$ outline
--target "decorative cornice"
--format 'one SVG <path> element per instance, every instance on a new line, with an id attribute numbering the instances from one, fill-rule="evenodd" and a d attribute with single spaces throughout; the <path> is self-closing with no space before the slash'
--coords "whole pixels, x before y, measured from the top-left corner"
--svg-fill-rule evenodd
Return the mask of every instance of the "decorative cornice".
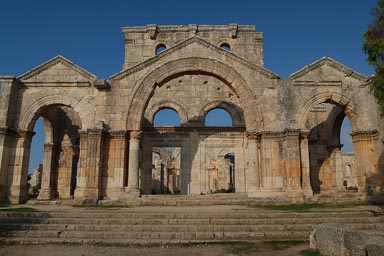
<path id="1" fill-rule="evenodd" d="M 189 38 L 176 45 L 171 47 L 155 56 L 151 58 L 132 67 L 122 71 L 110 77 L 109 80 L 113 81 L 120 80 L 130 75 L 146 68 L 159 61 L 165 57 L 193 43 L 197 43 L 209 49 L 217 52 L 226 56 L 227 57 L 232 59 L 258 72 L 264 76 L 269 79 L 279 79 L 279 76 L 271 71 L 261 66 L 259 66 L 248 61 L 209 42 L 197 36 Z"/>
<path id="2" fill-rule="evenodd" d="M 262 139 L 281 139 L 282 137 L 283 132 L 279 131 L 263 131 L 261 133 L 262 135 Z"/>
<path id="3" fill-rule="evenodd" d="M 352 77 L 360 81 L 365 82 L 369 79 L 365 76 L 336 61 L 329 57 L 324 57 L 314 62 L 313 63 L 306 66 L 300 70 L 290 75 L 289 77 L 291 80 L 295 80 L 316 69 L 319 68 L 324 65 L 327 65 L 345 74 L 346 77 Z M 328 81 L 324 81 L 325 84 Z"/>
<path id="4" fill-rule="evenodd" d="M 356 131 L 351 133 L 352 140 L 353 142 L 362 141 L 368 141 L 375 140 L 379 138 L 379 132 L 376 130 L 370 130 L 368 131 Z"/>
<path id="5" fill-rule="evenodd" d="M 35 134 L 35 132 L 27 130 L 19 130 L 17 131 L 19 138 L 22 138 L 26 140 L 31 140 L 32 138 Z"/>
<path id="6" fill-rule="evenodd" d="M 235 133 L 244 133 L 245 129 L 245 127 L 209 127 L 205 126 L 199 127 L 193 127 L 187 126 L 185 127 L 144 127 L 143 130 L 144 134 L 150 134 L 148 135 L 155 134 L 187 134 L 193 132 L 198 132 L 202 134 L 222 134 L 230 132 Z"/>
<path id="7" fill-rule="evenodd" d="M 125 140 L 127 138 L 127 134 L 128 134 L 126 130 L 110 130 L 109 133 L 110 139 L 123 140 Z"/>
<path id="8" fill-rule="evenodd" d="M 79 74 L 85 78 L 90 82 L 91 82 L 97 79 L 97 77 L 89 72 L 81 68 L 72 62 L 60 55 L 59 55 L 51 59 L 46 62 L 27 72 L 18 77 L 18 79 L 23 80 L 27 80 L 37 75 L 54 66 L 60 63 L 75 71 Z"/>

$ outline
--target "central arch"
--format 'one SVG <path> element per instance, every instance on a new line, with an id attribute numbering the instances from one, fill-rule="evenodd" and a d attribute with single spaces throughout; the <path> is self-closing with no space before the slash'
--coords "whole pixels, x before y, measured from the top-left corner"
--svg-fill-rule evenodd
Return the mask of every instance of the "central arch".
<path id="1" fill-rule="evenodd" d="M 224 82 L 234 93 L 236 97 L 240 98 L 243 103 L 241 107 L 244 111 L 245 121 L 247 129 L 252 130 L 263 130 L 263 118 L 253 97 L 253 94 L 244 78 L 239 73 L 229 66 L 216 60 L 195 57 L 193 58 L 185 58 L 171 61 L 163 65 L 151 72 L 143 79 L 137 83 L 129 99 L 128 106 L 128 116 L 126 126 L 128 130 L 140 130 L 144 116 L 145 110 L 153 92 L 157 86 L 162 86 L 165 82 L 185 74 L 203 74 L 215 77 Z"/>

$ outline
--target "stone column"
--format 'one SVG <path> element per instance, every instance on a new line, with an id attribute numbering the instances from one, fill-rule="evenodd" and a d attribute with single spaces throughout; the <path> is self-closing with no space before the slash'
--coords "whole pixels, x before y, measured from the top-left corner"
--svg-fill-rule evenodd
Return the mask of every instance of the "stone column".
<path id="1" fill-rule="evenodd" d="M 300 157 L 299 134 L 299 130 L 285 130 L 283 134 L 283 144 L 284 156 L 286 164 L 285 163 L 286 169 L 286 186 L 287 196 L 291 198 L 302 198 L 303 196 L 300 179 L 301 174 L 300 165 Z"/>
<path id="2" fill-rule="evenodd" d="M 126 189 L 126 192 L 130 195 L 136 197 L 140 196 L 139 183 L 139 161 L 140 145 L 140 141 L 142 137 L 142 132 L 140 131 L 131 131 L 130 133 L 129 148 L 129 153 L 128 174 L 128 185 Z"/>
<path id="3" fill-rule="evenodd" d="M 247 132 L 246 134 L 248 142 L 248 159 L 249 163 L 248 170 L 248 175 L 246 175 L 247 183 L 248 187 L 247 190 L 248 196 L 253 197 L 257 196 L 257 192 L 259 192 L 260 187 L 259 164 L 259 148 L 260 136 L 261 134 L 257 132 Z"/>
<path id="4" fill-rule="evenodd" d="M 57 196 L 57 192 L 55 188 L 53 187 L 54 183 L 54 176 L 53 171 L 54 151 L 55 145 L 52 143 L 48 143 L 44 144 L 44 156 L 43 165 L 42 176 L 41 187 L 38 198 L 40 200 L 48 200 L 53 198 Z"/>
<path id="5" fill-rule="evenodd" d="M 12 138 L 12 131 L 6 127 L 1 127 L 0 130 L 0 203 L 6 202 L 8 197 L 8 192 L 9 188 L 7 183 L 9 164 L 10 154 L 10 150 Z"/>
<path id="6" fill-rule="evenodd" d="M 307 130 L 303 131 L 304 130 L 300 131 L 300 153 L 301 173 L 301 184 L 304 196 L 307 197 L 312 197 L 313 195 L 313 191 L 311 187 L 310 180 L 310 166 L 309 155 L 308 140 L 308 136 L 310 131 Z"/>
<path id="7" fill-rule="evenodd" d="M 376 165 L 378 160 L 378 156 L 376 150 L 377 142 L 379 138 L 378 136 L 379 134 L 377 130 L 370 131 L 356 131 L 351 134 L 354 147 L 355 162 L 356 176 L 358 187 L 359 193 L 363 195 L 370 195 L 375 193 L 376 188 L 383 184 L 379 184 L 380 180 L 376 169 Z"/>
<path id="8" fill-rule="evenodd" d="M 96 203 L 101 197 L 101 173 L 103 165 L 103 158 L 104 136 L 104 129 L 96 127 L 89 130 L 88 128 L 86 132 L 82 131 L 79 132 L 80 136 L 80 155 L 78 172 L 77 187 L 75 191 L 75 199 L 77 200 L 84 201 L 91 204 Z"/>
<path id="9" fill-rule="evenodd" d="M 17 204 L 26 202 L 29 198 L 27 181 L 30 150 L 30 146 L 31 142 L 34 132 L 29 131 L 25 130 L 20 130 L 18 133 L 18 138 L 16 138 L 16 144 L 11 157 L 14 160 L 13 165 L 12 184 L 10 190 L 10 194 L 9 201 L 13 204 Z"/>
<path id="10" fill-rule="evenodd" d="M 113 197 L 117 197 L 119 193 L 124 190 L 124 187 L 127 186 L 127 161 L 126 157 L 127 153 L 127 132 L 124 130 L 115 130 L 109 132 L 110 136 L 109 148 L 109 152 L 105 152 L 108 154 L 108 177 L 103 177 L 108 179 L 108 181 L 103 181 L 103 184 Z"/>

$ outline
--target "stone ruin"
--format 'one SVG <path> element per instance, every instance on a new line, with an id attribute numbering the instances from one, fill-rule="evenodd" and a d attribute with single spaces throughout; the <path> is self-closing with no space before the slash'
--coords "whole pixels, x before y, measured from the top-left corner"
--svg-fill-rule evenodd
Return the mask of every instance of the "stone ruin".
<path id="1" fill-rule="evenodd" d="M 123 28 L 125 57 L 122 70 L 107 79 L 100 79 L 60 55 L 19 76 L 1 76 L 0 113 L 0 202 L 22 203 L 29 199 L 27 182 L 30 148 L 35 123 L 38 118 L 43 118 L 46 136 L 41 185 L 38 200 L 46 200 L 54 198 L 94 202 L 101 200 L 134 200 L 141 195 L 163 192 L 186 194 L 205 194 L 226 189 L 248 197 L 267 198 L 288 198 L 294 202 L 315 201 L 321 196 L 334 197 L 352 196 L 358 200 L 382 200 L 384 179 L 383 162 L 383 122 L 376 102 L 369 90 L 369 78 L 328 57 L 322 58 L 283 78 L 264 67 L 263 52 L 263 34 L 256 31 L 254 26 L 230 25 L 199 25 L 159 26 L 153 25 Z M 351 122 L 354 154 L 345 157 L 341 151 L 340 128 L 346 116 Z M 205 117 L 210 111 L 218 108 L 227 111 L 232 119 L 232 126 L 210 127 L 205 125 Z M 180 126 L 154 126 L 155 114 L 164 109 L 176 110 L 180 118 Z M 178 161 L 159 162 L 152 156 L 156 148 L 178 147 Z M 167 175 L 161 174 L 161 162 L 166 168 Z M 281 60 L 288 65 L 290 60 Z"/>

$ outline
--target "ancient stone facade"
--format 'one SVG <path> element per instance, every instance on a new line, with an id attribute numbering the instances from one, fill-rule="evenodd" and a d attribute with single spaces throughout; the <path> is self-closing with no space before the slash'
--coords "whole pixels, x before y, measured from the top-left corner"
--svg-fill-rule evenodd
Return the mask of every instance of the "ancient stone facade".
<path id="1" fill-rule="evenodd" d="M 375 100 L 369 92 L 368 78 L 330 58 L 325 57 L 284 78 L 265 68 L 262 53 L 263 35 L 252 26 L 240 26 L 232 24 L 221 26 L 194 25 L 180 26 L 159 26 L 123 27 L 125 43 L 125 59 L 122 71 L 103 81 L 60 55 L 17 77 L 1 76 L 0 127 L 0 201 L 19 203 L 28 201 L 27 172 L 34 125 L 39 116 L 43 118 L 46 134 L 40 200 L 55 198 L 95 201 L 104 199 L 119 200 L 133 200 L 142 194 L 152 194 L 154 182 L 159 176 L 152 155 L 155 148 L 178 147 L 179 162 L 170 174 L 177 182 L 172 183 L 172 191 L 178 190 L 180 194 L 205 194 L 224 189 L 252 197 L 285 197 L 297 202 L 313 198 L 318 194 L 341 194 L 346 192 L 344 169 L 340 141 L 340 126 L 346 115 L 351 122 L 354 151 L 353 171 L 349 171 L 348 185 L 353 179 L 358 190 L 357 196 L 364 198 L 375 198 L 383 193 L 383 123 Z M 204 124 L 207 113 L 218 108 L 226 110 L 232 118 L 232 127 L 209 127 Z M 179 114 L 181 125 L 176 127 L 157 127 L 153 125 L 155 114 L 168 107 Z"/>

